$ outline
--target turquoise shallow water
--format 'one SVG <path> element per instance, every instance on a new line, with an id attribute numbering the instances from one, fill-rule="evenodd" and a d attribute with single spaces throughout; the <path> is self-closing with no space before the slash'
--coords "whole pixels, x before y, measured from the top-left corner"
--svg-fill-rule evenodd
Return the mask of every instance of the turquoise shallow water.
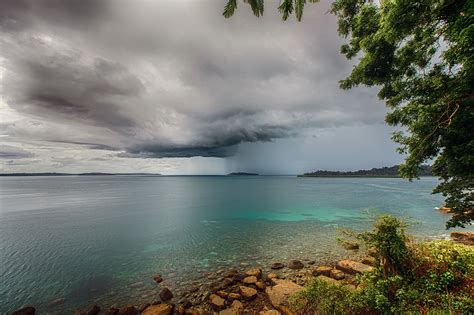
<path id="1" fill-rule="evenodd" d="M 269 262 L 308 258 L 320 262 L 344 255 L 334 240 L 337 225 L 363 230 L 371 225 L 368 213 L 389 213 L 410 218 L 420 223 L 412 228 L 412 232 L 421 237 L 438 237 L 447 235 L 444 225 L 446 216 L 432 209 L 442 203 L 441 197 L 429 194 L 438 181 L 434 178 L 427 178 L 411 183 L 401 179 L 375 178 L 329 178 L 192 176 L 184 177 L 105 176 L 77 177 L 23 177 L 1 178 L 0 210 L 0 313 L 9 312 L 25 304 L 34 304 L 42 313 L 68 313 L 98 303 L 103 306 L 153 300 L 157 290 L 151 279 L 154 273 L 161 273 L 172 288 L 183 287 L 200 278 L 208 271 L 234 266 L 257 265 L 268 266 Z M 48 301 L 65 297 L 65 304 L 51 308 L 46 306 Z M 129 285 L 137 282 L 144 282 L 139 287 Z"/>

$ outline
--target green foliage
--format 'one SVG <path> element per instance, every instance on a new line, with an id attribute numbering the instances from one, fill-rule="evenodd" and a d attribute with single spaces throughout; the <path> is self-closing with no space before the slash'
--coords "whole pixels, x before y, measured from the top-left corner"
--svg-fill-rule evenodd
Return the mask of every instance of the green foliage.
<path id="1" fill-rule="evenodd" d="M 438 241 L 415 243 L 404 233 L 405 223 L 395 217 L 383 216 L 377 220 L 372 231 L 361 233 L 359 239 L 364 240 L 367 246 L 377 258 L 374 271 L 358 276 L 358 289 L 352 289 L 347 286 L 332 285 L 316 279 L 303 291 L 294 298 L 293 307 L 303 313 L 334 314 L 401 314 L 410 313 L 417 314 L 421 313 L 442 314 L 449 313 L 470 314 L 474 312 L 474 248 L 449 241 Z"/>
<path id="2" fill-rule="evenodd" d="M 359 56 L 359 61 L 347 79 L 341 81 L 341 87 L 347 89 L 360 85 L 380 87 L 379 97 L 393 110 L 386 117 L 387 124 L 405 127 L 408 133 L 396 132 L 392 138 L 401 145 L 399 151 L 408 156 L 399 171 L 405 177 L 412 179 L 419 175 L 419 166 L 426 161 L 434 160 L 433 173 L 441 178 L 443 182 L 433 191 L 446 196 L 446 205 L 452 209 L 454 214 L 447 227 L 463 226 L 473 220 L 474 214 L 474 62 L 474 2 L 449 0 L 386 0 L 377 5 L 374 1 L 348 0 L 335 0 L 331 10 L 338 18 L 338 30 L 341 35 L 349 38 L 348 43 L 340 49 L 348 59 Z"/>
<path id="3" fill-rule="evenodd" d="M 277 10 L 281 13 L 283 21 L 286 21 L 290 15 L 294 13 L 297 20 L 301 21 L 303 15 L 303 11 L 304 7 L 307 2 L 314 3 L 319 2 L 319 0 L 281 0 Z M 249 4 L 255 16 L 259 17 L 263 15 L 264 7 L 264 0 L 244 0 L 242 1 Z M 228 0 L 223 12 L 223 16 L 226 18 L 230 18 L 234 13 L 237 8 L 237 0 Z"/>
<path id="4" fill-rule="evenodd" d="M 338 17 L 338 32 L 349 40 L 341 47 L 341 51 L 348 59 L 360 57 L 351 74 L 339 84 L 345 90 L 361 85 L 380 87 L 379 96 L 392 111 L 385 117 L 388 124 L 403 127 L 404 131 L 395 132 L 392 139 L 400 144 L 399 152 L 408 155 L 399 170 L 401 175 L 411 180 L 419 176 L 420 166 L 425 162 L 434 160 L 433 171 L 442 180 L 433 193 L 441 193 L 446 199 L 446 206 L 452 209 L 453 216 L 447 223 L 447 227 L 464 226 L 471 223 L 474 217 L 474 11 L 474 1 L 464 0 L 335 0 L 330 11 Z M 301 21 L 305 0 L 281 0 L 279 10 L 284 21 L 294 12 L 297 19 Z M 224 11 L 224 17 L 231 17 L 237 5 L 235 0 L 229 0 Z M 248 1 L 257 17 L 263 14 L 263 0 L 260 10 L 255 10 L 254 1 Z"/>

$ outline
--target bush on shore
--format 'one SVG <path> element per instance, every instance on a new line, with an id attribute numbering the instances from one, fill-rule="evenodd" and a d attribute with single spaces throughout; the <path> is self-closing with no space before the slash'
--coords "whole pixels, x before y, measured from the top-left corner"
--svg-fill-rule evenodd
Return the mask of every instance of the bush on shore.
<path id="1" fill-rule="evenodd" d="M 363 241 L 376 260 L 373 272 L 360 275 L 356 278 L 358 283 L 357 290 L 349 286 L 331 284 L 317 279 L 308 285 L 306 289 L 293 298 L 292 305 L 295 310 L 302 313 L 331 314 L 397 314 L 401 313 L 426 314 L 474 314 L 474 251 L 472 247 L 455 243 L 451 241 L 434 241 L 417 243 L 411 240 L 405 233 L 406 223 L 392 216 L 382 216 L 376 222 L 372 231 L 362 233 L 357 236 L 359 240 Z"/>

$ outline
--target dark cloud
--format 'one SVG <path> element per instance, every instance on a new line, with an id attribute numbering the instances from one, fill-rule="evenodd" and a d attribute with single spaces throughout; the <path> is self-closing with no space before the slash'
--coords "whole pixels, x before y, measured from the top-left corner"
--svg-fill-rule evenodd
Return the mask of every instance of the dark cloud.
<path id="1" fill-rule="evenodd" d="M 18 148 L 7 146 L 0 146 L 0 159 L 9 159 L 7 160 L 16 159 L 22 159 L 31 158 L 35 156 L 34 154 Z"/>
<path id="2" fill-rule="evenodd" d="M 73 27 L 83 27 L 103 17 L 107 9 L 107 0 L 98 1 L 94 0 L 3 0 L 0 3 L 0 27 L 9 31 L 19 31 L 36 26 L 36 20 L 44 20 L 62 27 L 66 26 Z"/>
<path id="3" fill-rule="evenodd" d="M 308 129 L 371 124 L 382 121 L 384 110 L 371 90 L 341 91 L 337 84 L 350 70 L 351 66 L 339 53 L 341 39 L 337 36 L 335 18 L 327 13 L 329 1 L 306 7 L 304 22 L 281 22 L 276 3 L 268 2 L 264 18 L 256 19 L 244 5 L 232 19 L 224 19 L 221 14 L 222 4 L 215 1 L 178 1 L 72 0 L 6 0 L 0 2 L 0 56 L 4 72 L 0 93 L 8 107 L 28 121 L 35 120 L 35 124 L 10 123 L 5 130 L 7 136 L 59 144 L 69 144 L 96 150 L 122 151 L 118 156 L 146 158 L 183 157 L 230 157 L 242 144 L 270 142 L 276 139 L 292 138 Z"/>

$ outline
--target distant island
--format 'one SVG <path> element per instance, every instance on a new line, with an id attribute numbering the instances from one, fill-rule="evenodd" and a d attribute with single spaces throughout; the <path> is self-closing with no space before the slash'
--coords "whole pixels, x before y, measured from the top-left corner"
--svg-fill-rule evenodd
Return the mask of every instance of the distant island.
<path id="1" fill-rule="evenodd" d="M 154 173 L 103 173 L 99 172 L 79 173 L 63 173 L 49 172 L 45 172 L 43 173 L 0 173 L 0 176 L 159 176 L 162 174 Z"/>
<path id="2" fill-rule="evenodd" d="M 345 171 L 334 171 L 320 170 L 310 173 L 306 173 L 302 175 L 298 175 L 298 177 L 401 177 L 398 173 L 399 164 L 391 167 L 373 168 L 369 170 Z M 421 165 L 419 175 L 422 176 L 433 176 L 430 165 Z"/>
<path id="3" fill-rule="evenodd" d="M 260 175 L 256 173 L 244 172 L 231 172 L 233 173 L 229 173 L 228 176 L 258 176 Z"/>

